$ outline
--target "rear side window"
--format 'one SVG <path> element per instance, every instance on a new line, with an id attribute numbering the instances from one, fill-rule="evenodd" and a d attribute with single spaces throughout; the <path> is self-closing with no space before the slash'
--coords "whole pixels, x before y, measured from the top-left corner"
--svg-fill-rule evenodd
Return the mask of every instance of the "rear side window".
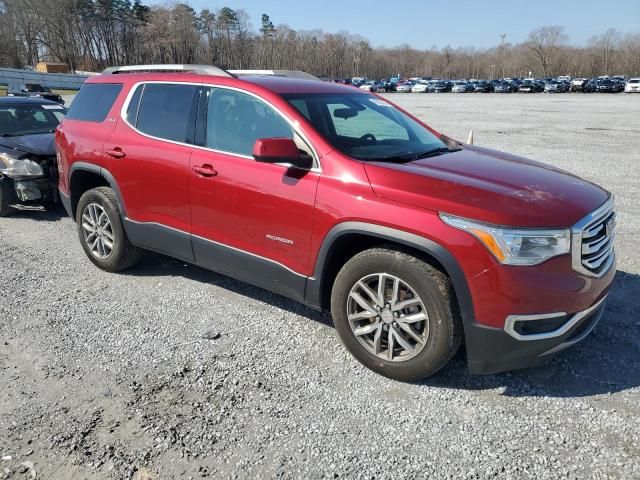
<path id="1" fill-rule="evenodd" d="M 195 129 L 195 115 L 197 104 L 197 98 L 196 94 L 198 87 L 191 85 L 165 84 L 145 84 L 139 104 L 135 126 L 142 133 L 163 139 L 184 143 L 193 143 L 193 137 Z M 135 101 L 138 92 L 136 92 L 131 100 Z M 134 116 L 132 111 L 130 116 Z"/>
<path id="2" fill-rule="evenodd" d="M 66 118 L 68 119 L 98 123 L 104 121 L 114 103 L 122 88 L 122 84 L 84 84 L 71 104 L 69 111 Z"/>

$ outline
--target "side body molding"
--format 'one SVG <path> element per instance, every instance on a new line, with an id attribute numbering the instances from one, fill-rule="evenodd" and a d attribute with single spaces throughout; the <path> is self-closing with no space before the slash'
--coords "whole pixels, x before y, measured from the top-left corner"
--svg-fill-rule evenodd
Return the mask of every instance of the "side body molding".
<path id="1" fill-rule="evenodd" d="M 449 251 L 437 243 L 415 234 L 379 225 L 360 222 L 344 222 L 333 227 L 326 236 L 319 251 L 314 270 L 313 277 L 308 278 L 305 295 L 305 303 L 316 308 L 322 308 L 322 292 L 323 282 L 327 260 L 336 241 L 342 236 L 352 234 L 363 234 L 379 238 L 382 241 L 387 241 L 404 245 L 421 251 L 438 261 L 449 276 L 455 290 L 461 315 L 465 328 L 474 322 L 473 306 L 471 296 L 465 276 L 458 262 Z"/>

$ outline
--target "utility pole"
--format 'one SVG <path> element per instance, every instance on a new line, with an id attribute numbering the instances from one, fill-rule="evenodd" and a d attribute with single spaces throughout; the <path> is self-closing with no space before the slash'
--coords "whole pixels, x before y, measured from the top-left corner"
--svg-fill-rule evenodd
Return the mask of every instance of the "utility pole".
<path id="1" fill-rule="evenodd" d="M 501 39 L 500 48 L 500 60 L 501 68 L 502 78 L 505 78 L 504 57 L 504 53 L 505 43 L 506 33 L 504 33 L 500 35 Z"/>

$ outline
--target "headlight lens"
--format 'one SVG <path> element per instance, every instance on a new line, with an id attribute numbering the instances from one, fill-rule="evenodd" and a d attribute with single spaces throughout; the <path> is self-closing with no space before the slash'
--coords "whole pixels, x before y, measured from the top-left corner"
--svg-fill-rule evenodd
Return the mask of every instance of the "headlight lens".
<path id="1" fill-rule="evenodd" d="M 440 214 L 440 218 L 448 225 L 468 232 L 475 236 L 502 264 L 513 265 L 536 265 L 556 256 L 570 253 L 570 229 L 517 229 L 486 224 L 446 214 Z"/>
<path id="2" fill-rule="evenodd" d="M 4 154 L 0 154 L 0 173 L 10 177 L 37 176 L 43 176 L 44 172 L 39 164 L 31 160 L 25 159 L 17 159 Z"/>

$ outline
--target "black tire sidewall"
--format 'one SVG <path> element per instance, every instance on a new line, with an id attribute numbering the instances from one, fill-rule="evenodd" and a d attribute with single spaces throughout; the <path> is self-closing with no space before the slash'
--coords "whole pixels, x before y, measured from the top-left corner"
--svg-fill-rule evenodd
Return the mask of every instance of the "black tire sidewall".
<path id="1" fill-rule="evenodd" d="M 114 200 L 113 192 L 109 189 L 105 187 L 99 187 L 85 192 L 80 199 L 76 211 L 76 221 L 78 233 L 82 247 L 89 259 L 97 266 L 106 271 L 115 272 L 127 267 L 122 263 L 124 263 L 128 253 L 127 249 L 131 247 L 126 236 L 118 207 Z M 85 240 L 82 225 L 82 213 L 88 204 L 95 203 L 101 206 L 106 212 L 111 223 L 114 240 L 113 250 L 111 255 L 106 259 L 98 259 L 92 254 L 90 249 Z"/>
<path id="2" fill-rule="evenodd" d="M 341 341 L 357 360 L 370 369 L 387 377 L 407 381 L 417 380 L 432 375 L 442 368 L 455 353 L 460 343 L 455 336 L 461 334 L 454 326 L 454 320 L 449 299 L 442 289 L 447 287 L 441 285 L 445 277 L 428 264 L 401 252 L 390 250 L 375 249 L 379 254 L 362 256 L 358 255 L 349 261 L 338 274 L 332 290 L 331 307 L 335 327 Z M 429 318 L 429 336 L 426 345 L 420 353 L 410 360 L 399 362 L 386 361 L 372 354 L 363 347 L 353 333 L 347 319 L 347 301 L 350 290 L 356 282 L 367 275 L 381 272 L 391 274 L 401 279 L 412 287 L 424 302 Z"/>
<path id="3" fill-rule="evenodd" d="M 15 209 L 9 206 L 8 201 L 10 197 L 9 191 L 10 183 L 9 179 L 3 177 L 0 181 L 0 217 L 8 216 L 15 212 Z"/>

